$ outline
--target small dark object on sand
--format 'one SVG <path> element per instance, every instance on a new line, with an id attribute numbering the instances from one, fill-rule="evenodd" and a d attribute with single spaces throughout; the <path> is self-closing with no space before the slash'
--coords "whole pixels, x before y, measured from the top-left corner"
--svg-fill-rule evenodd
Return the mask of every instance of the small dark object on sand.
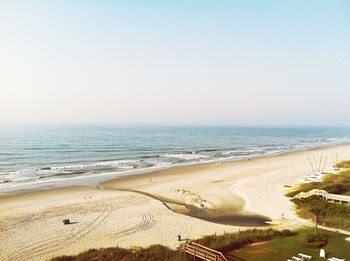
<path id="1" fill-rule="evenodd" d="M 70 220 L 69 219 L 65 219 L 61 221 L 64 223 L 62 224 L 66 225 L 70 224 Z"/>

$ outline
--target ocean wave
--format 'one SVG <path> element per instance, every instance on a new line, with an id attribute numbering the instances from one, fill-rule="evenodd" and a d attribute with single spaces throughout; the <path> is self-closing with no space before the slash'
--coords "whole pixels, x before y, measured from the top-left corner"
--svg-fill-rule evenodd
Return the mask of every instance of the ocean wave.
<path id="1" fill-rule="evenodd" d="M 31 177 L 17 177 L 13 179 L 10 181 L 8 182 L 24 182 L 36 180 L 42 178 L 39 176 L 33 176 Z"/>
<path id="2" fill-rule="evenodd" d="M 196 153 L 207 152 L 214 152 L 224 150 L 226 149 L 202 149 L 200 150 L 196 150 Z M 228 149 L 226 150 L 230 150 L 232 149 Z"/>
<path id="3" fill-rule="evenodd" d="M 209 155 L 198 154 L 194 153 L 177 153 L 175 154 L 164 154 L 160 155 L 161 157 L 170 158 L 174 158 L 182 160 L 191 160 L 202 159 L 210 157 Z"/>
<path id="4" fill-rule="evenodd" d="M 141 161 L 138 159 L 134 159 L 136 160 L 125 160 L 105 161 L 101 161 L 90 163 L 83 163 L 72 165 L 56 166 L 48 167 L 44 167 L 40 169 L 42 170 L 53 170 L 70 169 L 89 168 L 91 168 L 103 166 L 117 166 L 122 167 L 123 165 L 130 164 L 135 164 Z"/>
<path id="5" fill-rule="evenodd" d="M 247 158 L 262 155 L 269 155 L 278 154 L 299 149 L 311 148 L 320 145 L 310 142 L 309 143 L 289 145 L 272 145 L 270 144 L 244 148 L 216 149 L 198 150 L 190 152 L 182 152 L 158 154 L 139 157 L 135 159 L 104 160 L 88 163 L 82 163 L 63 165 L 45 166 L 38 168 L 33 168 L 4 172 L 0 172 L 0 176 L 27 176 L 27 174 L 37 175 L 39 172 L 42 178 L 46 178 L 52 176 L 76 175 L 95 170 L 103 172 L 112 169 L 113 171 L 122 172 L 132 170 L 175 165 L 187 163 L 206 162 L 218 160 Z M 340 142 L 336 138 L 334 142 Z M 10 182 L 14 181 L 11 177 Z"/>
<path id="6" fill-rule="evenodd" d="M 124 159 L 112 159 L 88 160 L 85 153 L 82 158 L 75 158 L 70 162 L 63 159 L 53 157 L 52 163 L 41 164 L 30 164 L 26 162 L 25 166 L 19 169 L 15 163 L 22 162 L 21 158 L 31 156 L 25 155 L 14 155 L 19 159 L 13 163 L 9 163 L 4 167 L 0 167 L 0 188 L 15 183 L 21 184 L 71 179 L 111 174 L 118 176 L 131 175 L 135 173 L 151 171 L 157 169 L 188 164 L 192 164 L 204 162 L 214 162 L 228 160 L 238 160 L 257 157 L 282 154 L 290 151 L 303 150 L 333 144 L 350 143 L 350 138 L 346 137 L 340 138 L 325 138 L 303 139 L 296 138 L 284 143 L 280 142 L 271 144 L 271 139 L 265 144 L 253 144 L 249 143 L 245 146 L 228 146 L 224 148 L 205 148 L 201 149 L 193 148 L 178 149 L 178 146 L 170 147 L 167 152 L 165 149 L 157 151 L 147 151 L 142 154 L 137 154 L 144 150 L 125 152 Z M 101 158 L 101 154 L 90 154 L 96 158 Z M 119 155 L 115 158 L 123 157 Z"/>
<path id="7" fill-rule="evenodd" d="M 40 147 L 24 147 L 21 149 L 26 150 L 46 150 L 46 148 Z"/>

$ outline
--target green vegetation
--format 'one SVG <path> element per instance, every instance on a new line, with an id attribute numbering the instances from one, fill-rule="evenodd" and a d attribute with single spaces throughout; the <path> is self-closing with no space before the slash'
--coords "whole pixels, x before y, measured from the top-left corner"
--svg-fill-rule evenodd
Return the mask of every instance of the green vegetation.
<path id="1" fill-rule="evenodd" d="M 322 181 L 323 182 L 316 182 L 300 184 L 296 189 L 288 193 L 287 192 L 287 196 L 292 197 L 300 193 L 301 192 L 306 192 L 312 189 L 317 189 L 324 190 L 330 193 L 337 194 L 345 194 L 350 192 L 350 169 L 347 169 L 342 171 L 338 174 L 332 174 L 326 175 Z"/>
<path id="2" fill-rule="evenodd" d="M 110 248 L 92 249 L 81 253 L 75 256 L 68 256 L 56 257 L 50 260 L 53 261 L 92 261 L 90 260 L 103 261 L 117 260 L 124 261 L 143 261 L 141 260 L 158 261 L 170 260 L 179 261 L 186 261 L 191 260 L 188 256 L 175 250 L 172 250 L 166 247 L 159 245 L 153 245 L 146 249 L 132 249 L 114 248 Z"/>
<path id="3" fill-rule="evenodd" d="M 298 215 L 307 219 L 312 219 L 316 214 L 319 219 L 319 223 L 325 226 L 343 229 L 350 230 L 350 205 L 328 202 L 315 197 L 311 197 L 306 199 L 291 199 L 296 204 Z M 296 189 L 288 193 L 287 196 L 292 197 L 302 192 L 306 192 L 312 189 L 317 189 L 324 190 L 330 193 L 337 194 L 350 195 L 350 169 L 344 169 L 338 174 L 332 174 L 325 176 L 322 182 L 316 182 L 303 184 L 299 185 Z M 344 161 L 337 164 L 343 168 L 349 167 L 350 161 Z"/>
<path id="4" fill-rule="evenodd" d="M 316 235 L 312 234 L 308 234 L 306 238 L 306 241 L 309 246 L 314 248 L 318 248 L 318 249 L 323 247 L 327 245 L 328 241 L 328 237 L 325 235 L 320 234 Z"/>
<path id="5" fill-rule="evenodd" d="M 291 259 L 291 257 L 298 255 L 298 253 L 302 253 L 313 256 L 312 260 L 317 261 L 326 260 L 319 258 L 320 250 L 314 245 L 307 242 L 313 236 L 314 228 L 304 228 L 295 235 L 290 237 L 281 238 L 277 238 L 267 242 L 246 246 L 240 249 L 230 252 L 227 256 L 235 260 L 256 260 L 257 256 L 259 261 L 277 261 Z M 327 258 L 334 256 L 340 258 L 350 258 L 350 243 L 345 241 L 346 236 L 341 234 L 324 230 L 319 230 L 321 238 L 327 238 L 327 243 L 323 248 L 325 249 Z"/>
<path id="6" fill-rule="evenodd" d="M 246 230 L 239 233 L 234 233 L 217 236 L 213 235 L 204 237 L 201 239 L 194 241 L 200 244 L 216 250 L 220 251 L 224 253 L 232 250 L 240 248 L 246 245 L 270 240 L 276 238 L 288 237 L 297 233 L 289 230 L 278 231 L 271 229 L 262 230 L 258 229 L 249 229 L 251 230 Z"/>
<path id="7" fill-rule="evenodd" d="M 336 167 L 341 168 L 350 169 L 350 160 L 346 160 L 348 161 L 343 161 L 339 163 L 336 164 Z"/>
<path id="8" fill-rule="evenodd" d="M 350 206 L 345 204 L 333 203 L 318 199 L 317 197 L 312 197 L 302 200 L 296 199 L 292 201 L 297 205 L 297 211 L 299 216 L 308 219 L 313 219 L 316 212 L 319 216 L 319 224 L 330 227 L 338 228 L 348 230 L 350 230 Z"/>

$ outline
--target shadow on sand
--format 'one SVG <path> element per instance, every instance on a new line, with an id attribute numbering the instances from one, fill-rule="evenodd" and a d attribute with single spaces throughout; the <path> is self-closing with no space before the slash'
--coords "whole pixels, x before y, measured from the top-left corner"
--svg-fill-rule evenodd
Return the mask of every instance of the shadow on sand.
<path id="1" fill-rule="evenodd" d="M 126 189 L 110 189 L 110 188 L 106 190 L 113 190 L 131 192 L 141 194 L 150 197 L 159 201 L 163 203 L 167 208 L 176 213 L 190 216 L 196 218 L 215 223 L 227 225 L 247 227 L 261 227 L 270 225 L 266 222 L 272 221 L 268 217 L 260 215 L 241 213 L 237 213 L 237 209 L 226 206 L 223 208 L 208 209 L 202 208 L 197 208 L 196 206 L 158 196 L 145 192 L 136 190 Z"/>

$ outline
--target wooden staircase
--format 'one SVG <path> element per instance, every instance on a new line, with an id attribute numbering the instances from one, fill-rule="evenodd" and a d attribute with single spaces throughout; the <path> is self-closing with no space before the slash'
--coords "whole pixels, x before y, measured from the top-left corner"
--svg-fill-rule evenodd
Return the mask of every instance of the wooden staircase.
<path id="1" fill-rule="evenodd" d="M 312 196 L 316 196 L 321 199 L 332 202 L 344 203 L 350 205 L 350 196 L 334 194 L 328 193 L 327 191 L 315 189 L 313 189 L 307 192 L 302 192 L 293 197 L 296 199 L 302 199 L 307 198 Z"/>
<path id="2" fill-rule="evenodd" d="M 206 247 L 201 245 L 194 242 L 189 241 L 179 246 L 178 249 L 180 251 L 191 255 L 195 258 L 197 257 L 203 260 L 208 261 L 228 261 L 226 257 L 220 252 Z"/>

